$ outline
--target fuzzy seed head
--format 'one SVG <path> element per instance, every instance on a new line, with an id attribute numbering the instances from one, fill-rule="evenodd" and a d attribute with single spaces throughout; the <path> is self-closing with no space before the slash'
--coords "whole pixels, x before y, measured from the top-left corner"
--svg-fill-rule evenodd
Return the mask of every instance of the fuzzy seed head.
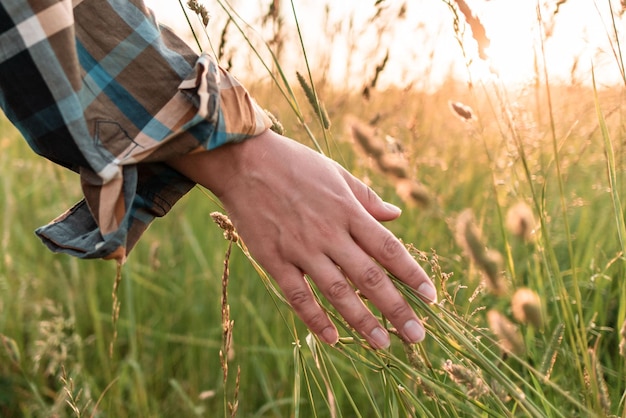
<path id="1" fill-rule="evenodd" d="M 376 162 L 382 172 L 389 175 L 400 179 L 404 179 L 408 178 L 408 165 L 406 159 L 404 159 L 402 155 L 398 154 L 384 154 L 376 158 Z"/>
<path id="2" fill-rule="evenodd" d="M 514 293 L 511 304 L 514 318 L 521 323 L 528 323 L 532 325 L 537 329 L 541 329 L 543 325 L 543 318 L 540 298 L 536 292 L 528 288 L 519 288 Z"/>
<path id="3" fill-rule="evenodd" d="M 458 117 L 464 121 L 469 121 L 474 119 L 474 114 L 472 108 L 460 102 L 449 101 L 449 105 L 454 115 Z"/>
<path id="4" fill-rule="evenodd" d="M 374 128 L 362 122 L 355 120 L 351 120 L 350 125 L 352 136 L 355 141 L 366 154 L 375 158 L 382 156 L 385 152 L 385 144 L 375 133 Z"/>
<path id="5" fill-rule="evenodd" d="M 507 229 L 514 235 L 527 242 L 531 240 L 535 232 L 536 224 L 532 210 L 525 202 L 519 202 L 513 206 L 507 211 L 506 222 Z"/>
<path id="6" fill-rule="evenodd" d="M 431 202 L 431 192 L 423 185 L 413 180 L 405 179 L 401 179 L 396 182 L 396 192 L 403 201 L 408 204 L 416 204 L 420 206 L 428 206 Z"/>
<path id="7" fill-rule="evenodd" d="M 482 268 L 488 287 L 493 294 L 500 295 L 506 293 L 507 289 L 507 283 L 502 273 L 503 259 L 502 255 L 497 251 L 489 249 L 485 252 L 483 260 L 481 259 L 478 265 Z"/>
<path id="8" fill-rule="evenodd" d="M 225 215 L 221 213 L 217 212 L 212 212 L 210 215 L 213 220 L 224 232 L 224 238 L 228 240 L 233 242 L 237 242 L 239 238 L 234 226 L 229 218 Z"/>
<path id="9" fill-rule="evenodd" d="M 479 373 L 461 365 L 455 364 L 449 359 L 444 362 L 442 367 L 454 382 L 461 386 L 464 386 L 467 390 L 467 394 L 470 398 L 477 399 L 483 395 L 488 393 L 489 389 Z"/>
<path id="10" fill-rule="evenodd" d="M 522 336 L 516 325 L 512 323 L 509 319 L 499 312 L 495 310 L 489 310 L 487 313 L 488 326 L 498 339 L 498 343 L 502 351 L 508 353 L 512 353 L 518 355 L 525 353 L 525 347 Z"/>
<path id="11" fill-rule="evenodd" d="M 499 295 L 505 293 L 507 289 L 507 285 L 502 274 L 502 266 L 503 262 L 501 254 L 494 250 L 488 250 L 483 242 L 481 234 L 475 224 L 473 212 L 468 208 L 458 215 L 456 222 L 455 233 L 455 237 L 459 246 L 462 247 L 467 256 L 471 258 L 481 270 L 485 279 L 488 288 L 495 294 Z"/>
<path id="12" fill-rule="evenodd" d="M 208 26 L 209 21 L 211 17 L 205 6 L 201 4 L 196 0 L 189 0 L 187 3 L 188 8 L 198 15 L 202 22 L 205 27 Z"/>

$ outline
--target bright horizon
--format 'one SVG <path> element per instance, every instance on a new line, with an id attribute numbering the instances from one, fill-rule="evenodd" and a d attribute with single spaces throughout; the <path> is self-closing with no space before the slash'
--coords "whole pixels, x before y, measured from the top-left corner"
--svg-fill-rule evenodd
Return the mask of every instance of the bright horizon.
<path id="1" fill-rule="evenodd" d="M 333 45 L 324 45 L 323 41 L 324 3 L 308 0 L 294 1 L 308 57 L 313 68 L 326 63 L 333 81 L 352 87 L 359 87 L 371 76 L 389 47 L 389 63 L 381 75 L 381 84 L 390 83 L 402 85 L 412 84 L 427 89 L 437 85 L 450 74 L 461 80 L 467 80 L 467 68 L 453 28 L 453 14 L 443 0 L 415 0 L 407 4 L 404 18 L 396 19 L 401 3 L 388 0 L 384 18 L 393 21 L 393 26 L 386 29 L 381 38 L 376 35 L 376 22 L 368 22 L 375 12 L 374 1 L 347 0 L 329 5 L 329 16 L 327 20 L 334 29 Z M 555 15 L 557 1 L 541 0 L 541 13 L 544 23 L 542 30 L 553 30 L 544 44 L 546 61 L 551 82 L 591 84 L 591 69 L 593 64 L 597 82 L 600 86 L 620 83 L 621 76 L 609 37 L 614 35 L 609 6 L 610 1 L 619 29 L 626 16 L 620 16 L 621 6 L 619 0 L 569 0 L 559 6 Z M 473 80 L 493 78 L 494 71 L 504 84 L 524 85 L 535 78 L 535 55 L 541 57 L 540 29 L 537 16 L 538 2 L 523 0 L 466 0 L 472 11 L 480 18 L 490 40 L 487 62 L 479 59 L 476 46 L 469 27 L 460 15 L 465 32 L 463 42 Z M 148 6 L 154 9 L 158 20 L 172 27 L 186 39 L 191 39 L 187 23 L 177 0 L 146 0 Z M 213 42 L 217 42 L 225 20 L 225 12 L 214 2 L 202 2 L 212 15 L 209 28 Z M 242 2 L 232 1 L 234 8 L 256 30 L 262 30 L 255 15 L 268 9 L 269 2 L 257 2 L 253 8 L 238 6 Z M 282 13 L 289 34 L 297 35 L 290 2 L 282 2 Z M 302 62 L 296 38 L 292 43 L 293 62 Z M 296 64 L 293 72 L 306 70 L 302 65 Z M 351 17 L 354 23 L 350 32 L 347 23 Z M 355 33 L 364 32 L 359 39 L 354 39 Z M 381 45 L 378 50 L 374 46 L 379 40 Z M 231 25 L 231 34 L 236 29 Z"/>

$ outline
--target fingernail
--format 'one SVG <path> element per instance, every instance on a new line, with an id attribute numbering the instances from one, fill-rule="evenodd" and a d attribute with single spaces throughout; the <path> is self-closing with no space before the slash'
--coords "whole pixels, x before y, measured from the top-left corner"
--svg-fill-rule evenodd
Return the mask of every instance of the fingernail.
<path id="1" fill-rule="evenodd" d="M 385 207 L 389 210 L 393 212 L 398 215 L 401 214 L 402 210 L 398 207 L 388 202 L 383 202 Z"/>
<path id="2" fill-rule="evenodd" d="M 403 329 L 404 335 L 410 342 L 417 343 L 422 341 L 425 337 L 425 331 L 423 327 L 415 320 L 410 320 L 405 323 Z"/>
<path id="3" fill-rule="evenodd" d="M 323 341 L 330 345 L 333 345 L 337 343 L 338 339 L 338 335 L 335 329 L 331 327 L 327 327 L 321 332 L 321 336 L 323 340 Z"/>
<path id="4" fill-rule="evenodd" d="M 437 293 L 435 288 L 432 284 L 428 282 L 424 282 L 419 286 L 417 290 L 418 294 L 429 301 L 433 303 L 437 302 Z"/>
<path id="5" fill-rule="evenodd" d="M 379 327 L 377 327 L 370 333 L 370 337 L 375 348 L 384 349 L 388 348 L 390 345 L 390 340 L 388 335 L 386 331 Z"/>

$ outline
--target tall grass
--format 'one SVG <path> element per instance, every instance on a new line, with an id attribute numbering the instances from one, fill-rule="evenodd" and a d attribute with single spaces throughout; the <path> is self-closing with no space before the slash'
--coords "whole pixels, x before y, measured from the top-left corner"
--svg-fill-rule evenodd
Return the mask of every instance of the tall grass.
<path id="1" fill-rule="evenodd" d="M 251 83 L 258 102 L 267 103 L 291 136 L 333 155 L 386 199 L 405 208 L 401 219 L 388 225 L 430 273 L 439 289 L 440 303 L 429 307 L 400 282 L 396 285 L 425 320 L 428 338 L 420 345 L 409 345 L 394 337 L 390 350 L 374 351 L 322 300 L 341 332 L 340 342 L 332 348 L 320 342 L 299 322 L 271 280 L 248 254 L 244 242 L 225 238 L 209 214 L 220 209 L 217 202 L 197 189 L 188 195 L 165 218 L 154 223 L 123 268 L 119 289 L 120 317 L 114 327 L 111 310 L 116 273 L 114 264 L 49 254 L 30 232 L 65 209 L 80 193 L 74 175 L 33 156 L 7 121 L 0 121 L 0 207 L 2 211 L 0 251 L 0 416 L 158 416 L 327 417 L 626 416 L 625 343 L 626 298 L 623 196 L 624 151 L 623 87 L 604 88 L 552 84 L 546 67 L 537 66 L 539 83 L 520 93 L 492 81 L 468 84 L 449 79 L 435 92 L 390 87 L 381 91 L 371 82 L 367 94 L 317 82 L 316 65 L 302 63 L 300 75 L 257 40 L 258 35 L 223 2 L 229 29 L 220 31 L 226 36 L 237 29 L 271 75 L 269 84 Z M 371 15 L 380 17 L 386 2 L 377 2 Z M 623 68 L 618 44 L 613 44 L 619 68 Z M 117 330 L 112 356 L 107 348 Z M 272 28 L 284 34 L 289 28 Z"/>

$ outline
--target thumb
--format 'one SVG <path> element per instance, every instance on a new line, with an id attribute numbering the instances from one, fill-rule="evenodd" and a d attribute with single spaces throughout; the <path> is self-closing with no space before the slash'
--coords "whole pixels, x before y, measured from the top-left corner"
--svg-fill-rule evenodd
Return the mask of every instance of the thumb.
<path id="1" fill-rule="evenodd" d="M 402 212 L 400 208 L 390 203 L 384 201 L 370 188 L 350 174 L 347 173 L 346 179 L 351 190 L 358 201 L 360 202 L 364 209 L 378 221 L 389 221 L 398 218 Z"/>

